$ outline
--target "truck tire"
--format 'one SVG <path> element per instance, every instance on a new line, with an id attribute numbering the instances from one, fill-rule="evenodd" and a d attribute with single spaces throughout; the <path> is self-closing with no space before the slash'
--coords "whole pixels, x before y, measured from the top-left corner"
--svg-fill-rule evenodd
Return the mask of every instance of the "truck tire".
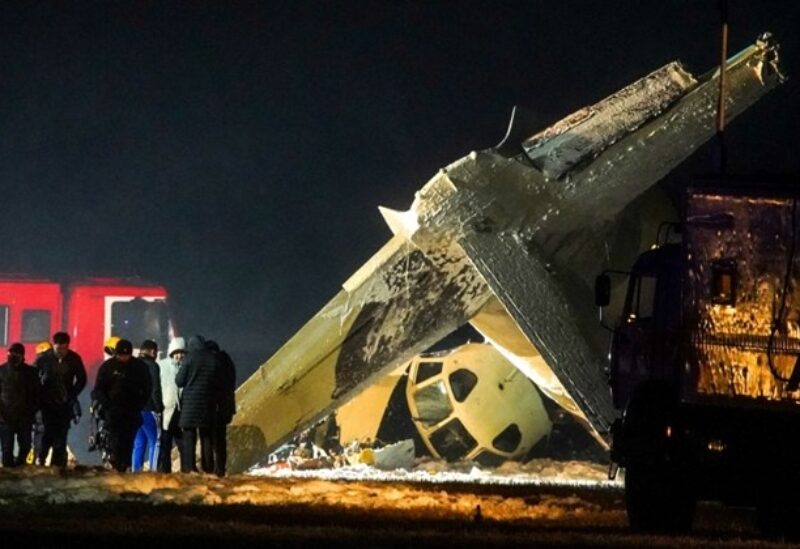
<path id="1" fill-rule="evenodd" d="M 780 492 L 773 490 L 766 490 L 763 499 L 757 503 L 756 512 L 756 523 L 760 532 L 767 538 L 784 539 L 796 541 L 800 538 L 800 508 L 794 500 L 794 491 L 789 488 Z"/>
<path id="2" fill-rule="evenodd" d="M 625 501 L 630 528 L 637 532 L 660 533 L 680 533 L 690 531 L 694 517 L 695 501 L 688 485 L 667 466 L 641 462 L 634 462 L 626 469 L 625 484 Z"/>
<path id="3" fill-rule="evenodd" d="M 659 384 L 641 386 L 627 406 L 623 423 L 624 440 L 623 449 L 625 461 L 625 501 L 630 526 L 634 531 L 660 533 L 678 533 L 690 530 L 693 522 L 696 500 L 693 490 L 690 464 L 683 463 L 679 442 L 673 439 L 667 427 L 673 424 L 675 406 L 668 390 Z"/>

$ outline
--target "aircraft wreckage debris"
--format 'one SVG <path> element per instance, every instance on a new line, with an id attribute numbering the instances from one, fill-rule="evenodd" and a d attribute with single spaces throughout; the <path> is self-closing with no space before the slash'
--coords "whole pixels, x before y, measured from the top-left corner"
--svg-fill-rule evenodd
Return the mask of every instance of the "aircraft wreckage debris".
<path id="1" fill-rule="evenodd" d="M 297 430 L 316 421 L 349 400 L 375 380 L 402 365 L 463 324 L 471 322 L 493 345 L 550 397 L 581 419 L 600 441 L 606 436 L 614 414 L 602 367 L 606 339 L 597 324 L 591 289 L 593 278 L 621 250 L 609 245 L 631 232 L 618 221 L 626 216 L 640 219 L 635 236 L 644 231 L 636 200 L 714 134 L 719 73 L 718 69 L 696 78 L 677 62 L 669 64 L 594 105 L 581 110 L 539 133 L 514 125 L 498 147 L 472 153 L 442 169 L 417 194 L 409 211 L 403 212 L 380 209 L 395 236 L 344 283 L 343 289 L 237 390 L 238 411 L 229 431 L 229 470 L 244 471 L 288 439 Z M 766 35 L 726 62 L 726 117 L 731 120 L 783 80 L 777 65 L 777 46 Z"/>

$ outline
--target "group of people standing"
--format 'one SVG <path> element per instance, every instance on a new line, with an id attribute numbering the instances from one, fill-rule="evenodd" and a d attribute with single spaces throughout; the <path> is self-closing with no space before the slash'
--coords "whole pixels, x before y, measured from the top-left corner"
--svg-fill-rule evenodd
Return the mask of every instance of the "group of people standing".
<path id="1" fill-rule="evenodd" d="M 35 450 L 35 462 L 42 465 L 52 450 L 51 465 L 61 467 L 67 465 L 67 437 L 71 421 L 79 421 L 81 413 L 77 398 L 87 383 L 85 367 L 80 356 L 69 348 L 70 338 L 66 332 L 57 332 L 53 337 L 53 342 L 37 356 L 33 367 L 25 363 L 25 347 L 20 342 L 9 345 L 7 362 L 0 366 L 0 446 L 3 467 L 12 467 L 25 464 L 31 447 L 34 422 L 36 425 Z M 14 455 L 15 440 L 19 451 Z"/>
<path id="2" fill-rule="evenodd" d="M 177 446 L 182 472 L 196 472 L 196 443 L 200 441 L 202 471 L 220 476 L 225 474 L 227 461 L 226 430 L 235 413 L 236 369 L 229 355 L 213 341 L 206 342 L 201 336 L 193 336 L 186 347 L 183 337 L 170 341 L 167 357 L 158 361 L 158 344 L 151 340 L 142 341 L 138 357 L 133 357 L 133 346 L 130 341 L 114 337 L 106 342 L 104 350 L 110 357 L 99 367 L 93 391 L 91 409 L 95 427 L 91 443 L 100 448 L 108 465 L 118 471 L 141 471 L 147 461 L 150 470 L 168 472 L 172 471 L 171 454 L 173 446 Z M 25 347 L 19 342 L 8 347 L 8 361 L 0 366 L 0 445 L 3 467 L 24 465 L 32 444 L 36 464 L 44 466 L 51 451 L 50 466 L 64 467 L 67 463 L 67 437 L 72 420 L 77 423 L 82 413 L 77 398 L 86 385 L 86 371 L 80 356 L 69 348 L 69 335 L 64 332 L 54 334 L 52 347 L 47 341 L 37 346 L 37 358 L 32 366 L 25 363 Z"/>

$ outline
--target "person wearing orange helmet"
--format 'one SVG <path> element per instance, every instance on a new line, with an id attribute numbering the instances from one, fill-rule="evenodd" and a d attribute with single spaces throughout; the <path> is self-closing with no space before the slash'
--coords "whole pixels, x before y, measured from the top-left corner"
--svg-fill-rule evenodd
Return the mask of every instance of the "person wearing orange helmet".
<path id="1" fill-rule="evenodd" d="M 40 408 L 36 413 L 33 428 L 32 438 L 33 440 L 33 456 L 29 461 L 38 465 L 45 465 L 47 457 L 47 455 L 43 455 L 43 442 L 45 429 Z M 51 343 L 45 340 L 38 343 L 35 348 L 36 357 L 33 364 L 39 378 L 40 378 L 40 362 L 53 352 L 53 347 Z"/>
<path id="2" fill-rule="evenodd" d="M 41 341 L 36 345 L 35 350 L 36 355 L 37 359 L 47 352 L 53 350 L 52 344 L 48 341 Z"/>

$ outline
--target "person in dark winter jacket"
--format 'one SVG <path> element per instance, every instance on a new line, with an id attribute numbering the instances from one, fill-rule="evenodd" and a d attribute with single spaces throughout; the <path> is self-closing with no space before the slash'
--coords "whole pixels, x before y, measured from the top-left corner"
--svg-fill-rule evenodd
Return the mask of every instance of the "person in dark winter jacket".
<path id="1" fill-rule="evenodd" d="M 0 444 L 2 448 L 2 467 L 13 467 L 23 465 L 31 448 L 32 427 L 39 405 L 39 383 L 37 374 L 34 368 L 24 362 L 25 348 L 21 343 L 14 343 L 8 349 L 8 361 L 0 366 Z M 13 454 L 15 438 L 18 446 L 18 455 Z"/>
<path id="2" fill-rule="evenodd" d="M 236 382 L 236 370 L 234 362 L 226 351 L 220 349 L 219 345 L 214 341 L 208 341 L 207 346 L 215 355 L 219 363 L 219 367 L 216 385 L 217 390 L 215 415 L 212 427 L 212 442 L 214 466 L 214 473 L 218 476 L 224 476 L 226 472 L 227 454 L 227 427 L 236 412 L 235 398 Z"/>
<path id="3" fill-rule="evenodd" d="M 197 335 L 189 339 L 188 353 L 176 375 L 176 385 L 182 389 L 180 404 L 181 413 L 179 423 L 183 433 L 184 451 L 182 455 L 181 472 L 186 473 L 195 471 L 196 442 L 199 433 L 201 445 L 201 462 L 204 473 L 214 473 L 212 442 L 212 429 L 216 408 L 217 382 L 220 367 L 216 356 L 206 347 L 206 343 L 202 336 Z"/>
<path id="4" fill-rule="evenodd" d="M 155 341 L 147 339 L 141 343 L 139 358 L 147 365 L 152 388 L 151 395 L 142 411 L 142 424 L 135 435 L 132 458 L 132 472 L 142 472 L 146 454 L 150 471 L 156 471 L 159 452 L 161 425 L 161 415 L 164 411 L 159 366 L 156 361 L 158 354 L 158 346 Z"/>
<path id="5" fill-rule="evenodd" d="M 99 368 L 94 388 L 92 392 L 93 408 L 103 421 L 108 433 L 109 455 L 109 462 L 116 471 L 124 472 L 130 466 L 134 437 L 141 424 L 141 413 L 153 393 L 147 364 L 132 356 L 132 343 L 122 338 L 116 345 L 116 355 L 105 361 Z"/>
<path id="6" fill-rule="evenodd" d="M 41 387 L 41 408 L 44 431 L 40 458 L 44 460 L 52 447 L 51 465 L 61 467 L 67 466 L 67 438 L 71 420 L 80 417 L 78 397 L 86 384 L 86 372 L 81 356 L 69 349 L 70 337 L 66 332 L 56 332 L 53 337 L 53 352 L 43 354 L 36 362 L 35 366 L 38 371 Z M 43 461 L 38 464 L 44 465 Z"/>

